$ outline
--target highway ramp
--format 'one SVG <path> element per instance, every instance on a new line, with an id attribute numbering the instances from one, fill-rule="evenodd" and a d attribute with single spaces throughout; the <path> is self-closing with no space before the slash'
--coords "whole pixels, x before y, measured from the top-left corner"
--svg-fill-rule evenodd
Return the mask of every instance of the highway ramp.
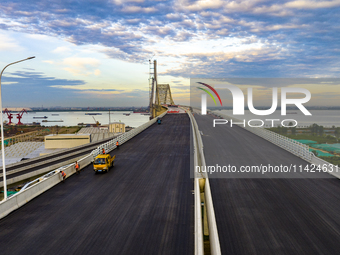
<path id="1" fill-rule="evenodd" d="M 300 179 L 249 178 L 245 179 L 218 178 L 210 179 L 210 183 L 222 253 L 223 254 L 324 254 L 339 254 L 340 248 L 340 181 L 326 173 L 317 174 L 318 179 L 306 179 L 308 173 L 301 173 Z M 207 165 L 241 165 L 248 164 L 252 165 L 269 164 L 307 164 L 306 162 L 286 151 L 238 126 L 220 125 L 213 129 L 212 121 L 215 116 L 194 114 L 198 125 L 203 134 L 204 153 Z"/>
<path id="2" fill-rule="evenodd" d="M 186 114 L 165 115 L 161 125 L 155 124 L 129 141 L 111 154 L 116 156 L 115 166 L 109 173 L 95 174 L 91 166 L 86 167 L 79 175 L 74 175 L 41 195 L 0 221 L 0 245 L 2 254 L 186 254 L 193 254 L 194 243 L 193 238 L 193 182 L 190 178 L 190 120 Z"/>

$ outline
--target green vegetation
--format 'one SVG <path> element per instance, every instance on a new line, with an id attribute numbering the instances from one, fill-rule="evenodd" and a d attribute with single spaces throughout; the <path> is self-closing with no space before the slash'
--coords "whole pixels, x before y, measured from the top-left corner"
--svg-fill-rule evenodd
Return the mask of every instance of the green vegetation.
<path id="1" fill-rule="evenodd" d="M 318 157 L 334 165 L 340 166 L 340 157 L 335 156 L 331 157 L 320 156 Z"/>
<path id="2" fill-rule="evenodd" d="M 311 132 L 313 136 L 318 135 L 322 136 L 324 132 L 324 127 L 322 126 L 320 126 L 314 123 L 315 124 L 313 124 L 309 127 L 310 131 Z"/>
<path id="3" fill-rule="evenodd" d="M 337 143 L 337 141 L 336 137 L 329 135 L 317 136 L 313 136 L 310 134 L 299 134 L 295 135 L 284 135 L 292 139 L 299 140 L 310 140 L 314 141 L 319 144 L 326 143 L 328 144 Z"/>
<path id="4" fill-rule="evenodd" d="M 332 157 L 335 155 L 326 152 L 320 151 L 322 150 L 317 150 L 309 148 L 311 149 L 309 149 L 315 156 L 319 157 L 323 156 L 324 157 Z"/>
<path id="5" fill-rule="evenodd" d="M 340 135 L 340 127 L 336 127 L 338 128 L 335 128 L 335 132 L 334 132 L 336 137 L 339 139 Z M 334 127 L 334 126 L 333 125 L 333 127 Z"/>
<path id="6" fill-rule="evenodd" d="M 317 144 L 317 142 L 312 140 L 297 139 L 294 139 L 297 141 L 303 144 L 310 145 L 312 146 L 313 144 Z"/>
<path id="7" fill-rule="evenodd" d="M 340 144 L 338 143 L 336 144 L 317 144 L 313 145 L 313 147 L 319 149 L 330 152 L 331 153 L 340 153 Z"/>
<path id="8" fill-rule="evenodd" d="M 279 126 L 277 127 L 269 128 L 269 130 L 279 134 L 285 135 L 289 132 L 288 131 L 289 128 Z"/>
<path id="9" fill-rule="evenodd" d="M 325 135 L 325 129 L 323 126 L 318 125 L 314 123 L 307 128 L 285 127 L 279 126 L 274 128 L 270 128 L 268 129 L 272 131 L 290 138 L 292 139 L 299 140 L 311 140 L 316 142 L 319 144 L 328 143 L 326 144 L 331 144 L 340 142 L 340 141 L 337 140 L 340 138 L 340 127 L 335 127 L 334 125 L 331 129 L 335 136 L 331 135 Z M 289 126 L 293 125 L 292 121 L 291 123 L 290 121 Z"/>
<path id="10" fill-rule="evenodd" d="M 58 127 L 57 130 L 58 134 L 73 134 L 78 132 L 81 128 L 82 127 L 76 126 L 70 126 L 68 127 Z"/>
<path id="11" fill-rule="evenodd" d="M 306 128 L 286 127 L 280 127 L 282 126 L 268 129 L 270 130 L 295 140 L 299 142 L 311 146 L 310 151 L 315 155 L 319 157 L 327 159 L 333 158 L 329 160 L 335 160 L 339 161 L 339 157 L 334 156 L 334 154 L 340 154 L 340 127 L 325 128 L 322 126 L 315 124 L 313 124 Z M 289 123 L 289 127 L 293 125 L 293 123 Z M 332 133 L 335 135 L 325 134 L 326 133 Z"/>

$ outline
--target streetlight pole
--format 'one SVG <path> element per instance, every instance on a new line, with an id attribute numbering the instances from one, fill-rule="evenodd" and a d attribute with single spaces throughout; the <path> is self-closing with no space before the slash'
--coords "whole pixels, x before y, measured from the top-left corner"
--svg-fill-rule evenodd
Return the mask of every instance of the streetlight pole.
<path id="1" fill-rule="evenodd" d="M 4 196 L 4 200 L 8 199 L 7 198 L 7 184 L 6 179 L 5 160 L 4 143 L 5 139 L 4 141 L 3 121 L 2 103 L 1 84 L 1 78 L 4 71 L 8 66 L 24 61 L 29 60 L 35 58 L 34 56 L 22 60 L 11 63 L 4 67 L 0 74 L 0 107 L 1 115 L 0 113 L 1 129 L 1 144 L 2 156 L 3 174 L 3 178 Z"/>

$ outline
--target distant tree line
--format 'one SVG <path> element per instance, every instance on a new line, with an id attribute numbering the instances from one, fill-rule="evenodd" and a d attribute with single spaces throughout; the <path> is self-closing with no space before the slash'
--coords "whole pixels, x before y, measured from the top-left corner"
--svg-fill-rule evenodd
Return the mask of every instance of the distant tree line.
<path id="1" fill-rule="evenodd" d="M 310 126 L 310 130 L 312 135 L 318 135 L 322 136 L 324 133 L 324 127 L 322 126 L 320 126 L 315 123 Z"/>
<path id="2" fill-rule="evenodd" d="M 325 134 L 325 130 L 324 126 L 323 126 L 315 123 L 306 128 L 310 130 L 311 135 L 316 136 L 322 136 Z M 286 135 L 288 132 L 289 129 L 292 135 L 296 135 L 297 131 L 297 128 L 295 127 L 289 127 L 277 126 L 279 127 L 270 128 L 271 131 L 284 135 Z M 335 136 L 338 138 L 340 137 L 340 127 L 331 126 L 334 131 Z M 290 121 L 289 126 L 291 126 L 294 124 L 291 122 Z"/>

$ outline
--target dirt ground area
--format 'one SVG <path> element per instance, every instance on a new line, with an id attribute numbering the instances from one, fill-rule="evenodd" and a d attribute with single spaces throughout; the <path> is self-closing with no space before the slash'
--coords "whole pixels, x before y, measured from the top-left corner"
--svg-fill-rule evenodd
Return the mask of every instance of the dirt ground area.
<path id="1" fill-rule="evenodd" d="M 7 138 L 35 131 L 43 130 L 48 134 L 58 133 L 59 134 L 70 134 L 78 132 L 81 128 L 77 126 L 65 127 L 54 126 L 52 127 L 30 126 L 5 126 L 4 128 L 4 132 L 5 138 Z"/>

